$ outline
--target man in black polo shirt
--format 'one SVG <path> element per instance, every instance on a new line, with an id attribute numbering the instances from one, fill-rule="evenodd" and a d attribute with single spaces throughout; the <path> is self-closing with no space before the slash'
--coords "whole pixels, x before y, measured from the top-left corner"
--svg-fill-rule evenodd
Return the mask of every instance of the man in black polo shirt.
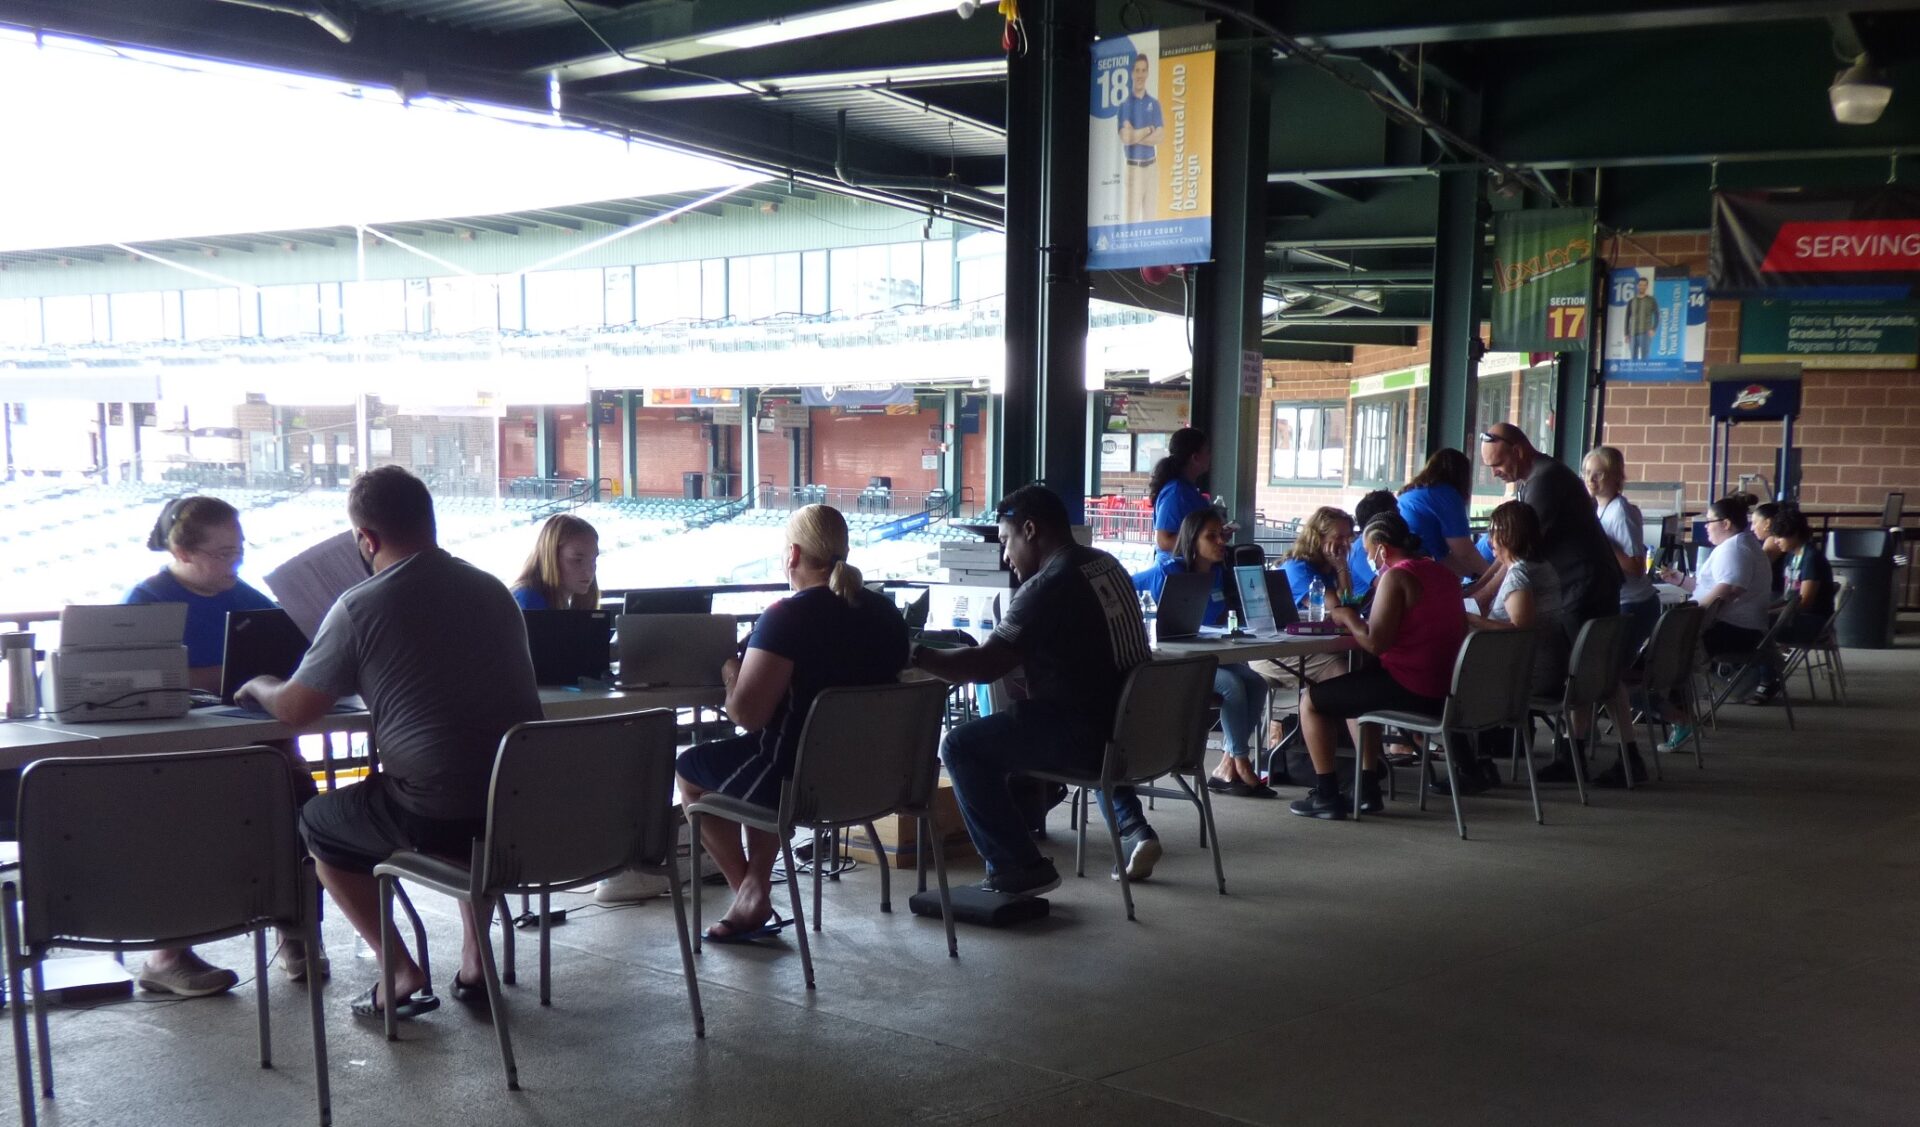
<path id="1" fill-rule="evenodd" d="M 1022 582 L 1006 614 L 984 645 L 953 651 L 914 648 L 911 664 L 949 682 L 992 682 L 1024 666 L 1028 698 L 950 732 L 941 750 L 969 833 L 988 868 L 985 890 L 1034 897 L 1059 886 L 1058 872 L 1033 843 L 1027 821 L 1007 785 L 1012 774 L 1025 768 L 1097 768 L 1109 737 L 1126 673 L 1152 656 L 1130 576 L 1111 555 L 1074 543 L 1064 503 L 1042 485 L 1029 485 L 1010 494 L 997 508 L 1000 537 L 1008 563 Z M 1162 853 L 1132 788 L 1118 788 L 1099 802 L 1122 836 L 1129 879 L 1145 879 Z"/>

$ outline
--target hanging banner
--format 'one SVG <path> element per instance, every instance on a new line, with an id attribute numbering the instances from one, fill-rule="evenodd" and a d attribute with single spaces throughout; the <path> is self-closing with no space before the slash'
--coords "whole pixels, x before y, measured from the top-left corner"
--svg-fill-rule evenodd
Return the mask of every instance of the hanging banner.
<path id="1" fill-rule="evenodd" d="M 1685 268 L 1632 267 L 1612 270 L 1609 275 L 1602 373 L 1609 382 L 1700 382 L 1704 377 L 1708 303 L 1704 278 L 1689 277 Z"/>
<path id="2" fill-rule="evenodd" d="M 1846 190 L 1725 191 L 1714 194 L 1708 287 L 1712 293 L 1739 296 L 1793 290 L 1796 297 L 1892 301 L 1914 296 L 1920 283 L 1920 190 L 1896 185 Z"/>
<path id="3" fill-rule="evenodd" d="M 866 408 L 911 405 L 915 402 L 913 388 L 900 385 L 852 385 L 837 387 L 833 386 L 805 387 L 801 389 L 803 404 L 808 407 Z"/>
<path id="4" fill-rule="evenodd" d="M 1089 269 L 1118 269 L 1203 262 L 1211 259 L 1211 219 L 1215 24 L 1208 23 L 1104 39 L 1093 45 L 1089 151 Z"/>
<path id="5" fill-rule="evenodd" d="M 1860 302 L 1751 299 L 1741 302 L 1740 359 L 1742 363 L 1796 362 L 1807 368 L 1874 369 L 1910 370 L 1920 365 L 1920 306 L 1910 302 Z"/>
<path id="6" fill-rule="evenodd" d="M 740 401 L 740 388 L 646 388 L 644 394 L 644 406 L 651 408 L 658 407 L 679 407 L 737 405 Z"/>
<path id="7" fill-rule="evenodd" d="M 1498 351 L 1527 352 L 1561 352 L 1585 349 L 1589 328 L 1589 305 L 1593 282 L 1594 212 L 1590 209 L 1567 208 L 1499 213 L 1494 224 L 1495 281 L 1491 321 L 1491 348 Z"/>

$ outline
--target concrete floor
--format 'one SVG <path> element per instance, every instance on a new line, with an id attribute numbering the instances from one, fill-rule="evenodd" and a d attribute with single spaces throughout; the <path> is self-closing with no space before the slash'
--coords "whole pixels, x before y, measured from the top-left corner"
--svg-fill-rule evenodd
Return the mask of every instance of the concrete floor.
<path id="1" fill-rule="evenodd" d="M 1664 784 L 1578 807 L 1569 788 L 1552 788 L 1544 828 L 1531 824 L 1522 787 L 1468 801 L 1470 841 L 1458 841 L 1444 806 L 1419 815 L 1408 800 L 1359 825 L 1290 818 L 1281 802 L 1219 801 L 1230 896 L 1216 896 L 1190 811 L 1163 802 L 1156 820 L 1169 851 L 1128 924 L 1102 862 L 1095 878 L 1066 880 L 1044 924 L 1001 932 L 962 927 L 959 960 L 948 960 L 937 921 L 879 913 L 876 874 L 863 868 L 829 888 L 824 934 L 814 937 L 819 990 L 804 991 L 796 949 L 709 948 L 699 959 L 709 1036 L 693 1039 L 667 902 L 583 912 L 555 933 L 553 1007 L 540 1009 L 531 972 L 510 993 L 523 1092 L 506 1092 L 490 1026 L 450 1002 L 390 1043 L 346 1009 L 376 976 L 333 915 L 327 1015 L 338 1124 L 1214 1124 L 1911 1124 L 1919 1120 L 1920 885 L 1913 699 L 1920 649 L 1848 654 L 1855 706 L 1805 706 L 1795 735 L 1778 709 L 1732 708 L 1709 743 L 1706 769 L 1668 756 Z M 251 983 L 225 998 L 57 1011 L 52 1022 L 60 1096 L 41 1105 L 45 1124 L 300 1124 L 314 1121 L 304 992 L 272 973 L 278 1069 L 255 1067 Z M 424 897 L 445 977 L 456 942 L 450 902 Z M 243 941 L 206 949 L 226 965 L 251 966 Z M 1068 872 L 1072 848 L 1058 813 L 1053 851 Z"/>

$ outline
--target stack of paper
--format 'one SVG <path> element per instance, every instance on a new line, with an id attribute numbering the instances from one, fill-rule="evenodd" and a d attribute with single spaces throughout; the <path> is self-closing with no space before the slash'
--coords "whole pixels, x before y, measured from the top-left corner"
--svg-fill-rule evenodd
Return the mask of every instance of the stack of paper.
<path id="1" fill-rule="evenodd" d="M 977 541 L 950 541 L 941 544 L 938 557 L 939 565 L 946 570 L 946 581 L 955 584 L 1004 587 L 1010 586 L 1010 574 L 1005 568 L 1000 544 Z"/>

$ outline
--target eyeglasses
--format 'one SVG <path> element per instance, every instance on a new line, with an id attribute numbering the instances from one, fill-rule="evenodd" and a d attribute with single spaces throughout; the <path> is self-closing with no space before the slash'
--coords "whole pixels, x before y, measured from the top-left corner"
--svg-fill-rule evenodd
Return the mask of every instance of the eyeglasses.
<path id="1" fill-rule="evenodd" d="M 1712 518 L 1702 523 L 1709 526 L 1721 524 L 1730 524 L 1730 520 L 1726 518 Z"/>
<path id="2" fill-rule="evenodd" d="M 1487 443 L 1505 443 L 1509 441 L 1506 437 L 1494 433 L 1490 431 L 1484 431 L 1479 434 L 1480 441 Z"/>

